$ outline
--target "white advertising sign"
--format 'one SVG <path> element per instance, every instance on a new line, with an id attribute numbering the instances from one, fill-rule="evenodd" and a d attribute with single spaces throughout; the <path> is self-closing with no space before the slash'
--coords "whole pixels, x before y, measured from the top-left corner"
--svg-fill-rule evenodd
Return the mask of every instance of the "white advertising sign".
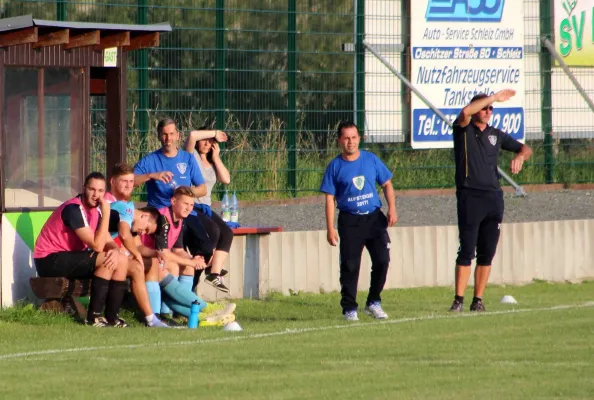
<path id="1" fill-rule="evenodd" d="M 435 106 L 453 122 L 462 108 L 469 103 L 473 96 L 480 93 L 492 94 L 505 88 L 516 89 L 517 95 L 505 103 L 495 103 L 490 125 L 500 129 L 519 140 L 524 141 L 524 24 L 523 1 L 512 0 L 418 0 L 411 11 L 411 83 Z M 453 147 L 452 129 L 413 93 L 411 111 L 412 125 L 411 144 L 414 149 Z"/>

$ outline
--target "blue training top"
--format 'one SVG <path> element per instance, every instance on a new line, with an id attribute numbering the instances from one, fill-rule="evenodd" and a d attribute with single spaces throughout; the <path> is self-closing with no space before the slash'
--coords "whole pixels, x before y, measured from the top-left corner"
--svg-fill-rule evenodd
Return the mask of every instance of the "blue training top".
<path id="1" fill-rule="evenodd" d="M 111 202 L 110 206 L 111 210 L 117 211 L 119 215 L 119 222 L 126 222 L 130 227 L 131 230 L 133 221 L 135 207 L 132 201 L 128 202 L 122 201 Z M 118 236 L 118 231 L 113 232 L 109 232 L 113 239 Z"/>
<path id="2" fill-rule="evenodd" d="M 329 163 L 323 178 L 320 191 L 335 196 L 338 209 L 342 212 L 353 214 L 366 214 L 372 212 L 381 207 L 381 202 L 376 188 L 376 184 L 382 185 L 392 178 L 392 173 L 376 155 L 367 151 L 361 150 L 358 159 L 351 161 L 345 161 L 340 154 Z"/>
<path id="3" fill-rule="evenodd" d="M 134 173 L 138 175 L 168 171 L 173 174 L 173 179 L 167 184 L 160 181 L 151 179 L 146 182 L 148 206 L 152 206 L 158 208 L 169 207 L 171 204 L 171 199 L 174 189 L 179 186 L 197 186 L 205 183 L 204 179 L 193 155 L 179 148 L 176 157 L 168 157 L 163 154 L 161 148 L 147 155 L 138 161 L 134 168 Z M 197 214 L 193 210 L 192 215 Z"/>

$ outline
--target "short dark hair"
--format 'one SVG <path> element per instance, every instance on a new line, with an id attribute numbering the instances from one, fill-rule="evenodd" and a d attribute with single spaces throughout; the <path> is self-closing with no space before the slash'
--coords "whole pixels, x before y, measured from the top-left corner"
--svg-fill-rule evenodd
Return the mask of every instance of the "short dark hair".
<path id="1" fill-rule="evenodd" d="M 157 131 L 158 135 L 161 135 L 164 127 L 172 124 L 176 125 L 175 121 L 172 119 L 168 117 L 167 118 L 161 119 L 158 123 L 157 127 Z"/>
<path id="2" fill-rule="evenodd" d="M 177 198 L 181 196 L 184 196 L 195 197 L 193 190 L 190 187 L 186 186 L 179 186 L 174 190 L 173 197 Z"/>
<path id="3" fill-rule="evenodd" d="M 130 164 L 124 163 L 116 163 L 111 172 L 111 177 L 114 178 L 124 175 L 134 174 L 134 169 Z"/>
<path id="4" fill-rule="evenodd" d="M 147 206 L 137 209 L 142 212 L 144 212 L 150 214 L 151 218 L 152 218 L 156 221 L 158 221 L 161 215 L 157 208 L 150 206 Z"/>
<path id="5" fill-rule="evenodd" d="M 471 103 L 477 100 L 488 97 L 490 96 L 485 93 L 479 93 L 472 98 L 470 102 Z"/>
<path id="6" fill-rule="evenodd" d="M 357 133 L 358 131 L 358 129 L 356 124 L 349 120 L 342 120 L 339 124 L 337 128 L 337 134 L 338 138 L 340 138 L 342 134 L 342 130 L 345 128 L 351 128 L 353 127 L 357 129 Z"/>
<path id="7" fill-rule="evenodd" d="M 106 179 L 104 175 L 100 172 L 92 172 L 85 178 L 84 182 L 84 186 L 86 186 L 89 184 L 90 180 L 94 179 L 99 180 L 106 181 Z"/>

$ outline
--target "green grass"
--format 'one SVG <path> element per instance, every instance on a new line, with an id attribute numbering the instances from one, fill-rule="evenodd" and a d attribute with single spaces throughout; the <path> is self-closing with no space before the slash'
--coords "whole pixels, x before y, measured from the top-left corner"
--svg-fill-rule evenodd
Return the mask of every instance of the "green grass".
<path id="1" fill-rule="evenodd" d="M 139 327 L 120 330 L 91 328 L 75 324 L 63 316 L 42 315 L 28 306 L 0 311 L 0 368 L 3 384 L 0 388 L 0 398 L 156 398 L 251 399 L 375 399 L 416 398 L 421 399 L 472 398 L 483 399 L 590 398 L 594 392 L 594 366 L 591 336 L 594 307 L 579 307 L 594 299 L 594 283 L 556 284 L 539 282 L 521 287 L 490 287 L 485 298 L 489 313 L 452 315 L 445 312 L 452 299 L 451 288 L 428 288 L 385 291 L 383 301 L 391 319 L 386 323 L 376 322 L 362 315 L 360 324 L 348 324 L 340 318 L 337 293 L 321 295 L 301 294 L 285 297 L 274 293 L 263 300 L 242 300 L 238 302 L 237 318 L 245 330 L 234 334 L 216 328 L 192 330 L 153 330 Z M 83 350 L 4 358 L 8 354 L 74 348 Z M 503 294 L 512 294 L 520 303 L 515 306 L 498 304 Z M 570 308 L 549 309 L 559 305 L 574 305 Z M 82 351 L 87 347 L 100 347 L 94 350 Z M 527 311 L 510 313 L 513 309 Z"/>

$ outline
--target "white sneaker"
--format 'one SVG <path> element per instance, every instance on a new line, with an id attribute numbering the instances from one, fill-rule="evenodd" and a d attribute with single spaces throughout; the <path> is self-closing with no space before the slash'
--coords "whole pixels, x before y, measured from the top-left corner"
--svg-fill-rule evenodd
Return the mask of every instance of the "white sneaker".
<path id="1" fill-rule="evenodd" d="M 381 303 L 377 302 L 374 302 L 365 307 L 364 312 L 367 315 L 372 316 L 377 319 L 387 319 L 388 315 L 384 312 L 381 306 Z"/>
<path id="2" fill-rule="evenodd" d="M 168 325 L 162 321 L 156 316 L 153 316 L 153 320 L 149 323 L 147 320 L 147 326 L 153 328 L 169 328 L 169 325 Z"/>
<path id="3" fill-rule="evenodd" d="M 344 313 L 344 319 L 348 321 L 359 321 L 358 315 L 356 310 L 352 310 Z"/>

